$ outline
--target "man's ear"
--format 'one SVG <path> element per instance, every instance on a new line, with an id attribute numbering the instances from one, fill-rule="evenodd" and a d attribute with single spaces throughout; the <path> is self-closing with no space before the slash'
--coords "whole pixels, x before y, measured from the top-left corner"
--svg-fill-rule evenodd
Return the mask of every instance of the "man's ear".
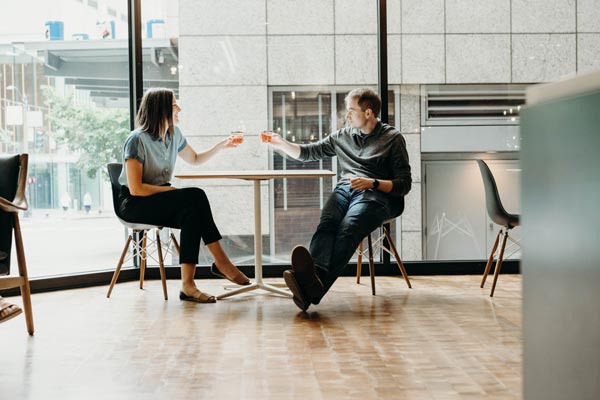
<path id="1" fill-rule="evenodd" d="M 365 114 L 367 118 L 372 118 L 374 115 L 373 110 L 369 108 L 368 107 L 365 111 Z"/>

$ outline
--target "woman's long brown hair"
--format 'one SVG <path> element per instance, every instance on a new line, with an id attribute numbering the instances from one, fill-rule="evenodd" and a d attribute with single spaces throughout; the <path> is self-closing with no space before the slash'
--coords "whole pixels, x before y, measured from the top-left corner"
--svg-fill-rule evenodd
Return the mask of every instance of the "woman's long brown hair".
<path id="1" fill-rule="evenodd" d="M 172 90 L 164 88 L 150 88 L 145 93 L 142 99 L 136 118 L 136 127 L 150 134 L 155 140 L 162 137 L 165 131 L 170 135 L 174 134 L 173 123 L 173 104 L 175 96 Z"/>

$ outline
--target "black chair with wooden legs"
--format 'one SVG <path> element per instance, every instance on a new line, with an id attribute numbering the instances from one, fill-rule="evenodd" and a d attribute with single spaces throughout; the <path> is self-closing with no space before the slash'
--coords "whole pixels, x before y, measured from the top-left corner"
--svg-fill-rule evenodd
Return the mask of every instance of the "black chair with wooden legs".
<path id="1" fill-rule="evenodd" d="M 26 199 L 25 192 L 28 164 L 28 153 L 8 157 L 4 156 L 0 157 L 0 212 L 4 213 L 3 224 L 7 221 L 14 234 L 19 276 L 12 276 L 0 277 L 0 289 L 6 289 L 19 287 L 22 297 L 25 314 L 27 330 L 30 336 L 34 334 L 34 324 L 32 310 L 30 285 L 29 282 L 24 249 L 19 219 L 19 212 L 24 211 L 28 209 L 28 204 Z M 8 254 L 4 261 L 10 263 L 10 250 L 6 249 Z"/>
<path id="2" fill-rule="evenodd" d="M 168 300 L 166 280 L 166 273 L 164 265 L 163 246 L 168 250 L 171 247 L 169 242 L 165 245 L 161 242 L 160 235 L 162 227 L 148 224 L 132 223 L 124 220 L 120 215 L 118 203 L 118 198 L 121 186 L 118 181 L 122 168 L 122 163 L 110 163 L 107 166 L 112 188 L 113 204 L 114 210 L 119 220 L 124 226 L 132 231 L 129 235 L 121 254 L 117 267 L 113 275 L 107 294 L 108 299 L 111 295 L 113 288 L 117 281 L 123 264 L 125 262 L 130 245 L 132 245 L 130 258 L 137 256 L 140 258 L 140 289 L 143 289 L 144 277 L 148 257 L 158 261 L 164 296 L 164 300 Z M 180 250 L 179 245 L 173 233 L 170 233 L 169 239 L 173 244 L 178 255 Z M 147 232 L 154 230 L 155 235 L 154 239 L 150 239 L 150 244 Z M 154 258 L 151 251 L 155 247 L 159 259 Z"/>
<path id="3" fill-rule="evenodd" d="M 494 276 L 490 297 L 493 297 L 498 278 L 503 260 L 507 240 L 510 240 L 517 245 L 521 245 L 509 236 L 509 230 L 520 225 L 520 216 L 516 214 L 509 214 L 504 208 L 501 201 L 495 180 L 488 166 L 483 160 L 476 159 L 482 176 L 485 190 L 486 206 L 488 215 L 493 222 L 501 226 L 490 254 L 485 268 L 480 287 L 483 288 L 488 275 L 490 271 L 499 242 L 501 236 L 503 236 L 502 242 L 495 267 Z"/>
<path id="4" fill-rule="evenodd" d="M 383 234 L 374 242 L 377 249 L 382 249 L 394 257 L 397 263 L 401 273 L 409 288 L 413 288 L 412 287 L 405 268 L 397 251 L 391 236 L 385 226 L 394 222 L 396 218 L 385 220 L 381 227 Z M 372 295 L 376 295 L 375 282 L 374 247 L 370 233 L 367 237 L 368 247 L 369 270 L 371 281 Z M 356 274 L 357 280 L 357 284 L 360 284 L 362 265 L 362 258 L 364 253 L 362 240 L 357 250 L 358 257 L 357 262 L 357 269 Z M 383 241 L 385 237 L 389 245 L 389 249 L 384 246 Z"/>

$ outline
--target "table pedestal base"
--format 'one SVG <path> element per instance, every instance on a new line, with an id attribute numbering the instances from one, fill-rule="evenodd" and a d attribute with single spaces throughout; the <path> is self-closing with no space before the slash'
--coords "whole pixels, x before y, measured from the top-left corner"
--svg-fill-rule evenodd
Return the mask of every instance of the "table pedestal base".
<path id="1" fill-rule="evenodd" d="M 288 298 L 292 298 L 293 297 L 289 292 L 279 289 L 275 286 L 263 283 L 255 283 L 245 286 L 239 287 L 241 286 L 235 286 L 239 289 L 229 291 L 218 296 L 217 297 L 219 300 L 235 295 L 255 290 L 260 289 L 277 294 L 284 296 Z"/>

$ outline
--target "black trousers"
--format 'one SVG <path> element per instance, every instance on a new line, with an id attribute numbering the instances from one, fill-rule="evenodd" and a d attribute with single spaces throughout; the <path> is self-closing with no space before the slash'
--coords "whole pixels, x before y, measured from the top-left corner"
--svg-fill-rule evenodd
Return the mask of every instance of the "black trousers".
<path id="1" fill-rule="evenodd" d="M 0 275 L 6 275 L 10 274 L 10 261 L 12 242 L 12 235 L 14 223 L 14 217 L 13 213 L 8 213 L 0 210 Z"/>
<path id="2" fill-rule="evenodd" d="M 119 198 L 119 207 L 120 217 L 128 222 L 149 224 L 166 227 L 181 229 L 180 242 L 180 263 L 186 263 L 197 264 L 201 239 L 207 245 L 217 241 L 222 238 L 215 224 L 208 199 L 204 191 L 198 188 L 186 188 L 163 192 L 148 196 L 134 196 L 130 194 L 129 190 L 126 186 L 122 186 Z"/>

